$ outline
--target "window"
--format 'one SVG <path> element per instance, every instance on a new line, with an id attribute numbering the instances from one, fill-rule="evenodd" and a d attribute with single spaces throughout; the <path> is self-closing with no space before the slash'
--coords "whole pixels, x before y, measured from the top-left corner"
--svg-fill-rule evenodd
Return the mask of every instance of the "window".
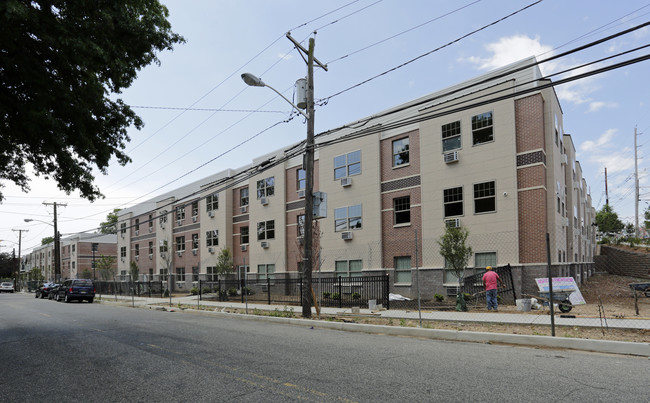
<path id="1" fill-rule="evenodd" d="M 149 252 L 149 255 L 153 255 L 154 250 L 153 246 L 153 242 L 149 242 L 148 248 Z"/>
<path id="2" fill-rule="evenodd" d="M 149 216 L 148 227 L 151 228 L 153 227 L 153 214 L 149 214 Z"/>
<path id="3" fill-rule="evenodd" d="M 168 246 L 167 241 L 164 241 L 159 247 L 159 249 L 160 253 L 164 253 L 168 251 Z"/>
<path id="4" fill-rule="evenodd" d="M 303 214 L 297 216 L 297 233 L 298 237 L 304 237 L 305 223 L 305 215 Z"/>
<path id="5" fill-rule="evenodd" d="M 126 233 L 126 223 L 122 223 L 120 226 L 121 230 L 121 233 L 124 234 Z"/>
<path id="6" fill-rule="evenodd" d="M 193 266 L 192 269 L 192 281 L 194 282 L 198 282 L 199 280 L 199 267 L 195 266 Z"/>
<path id="7" fill-rule="evenodd" d="M 274 264 L 261 264 L 259 265 L 258 266 L 258 280 L 263 280 L 267 279 L 274 280 L 275 266 Z"/>
<path id="8" fill-rule="evenodd" d="M 406 196 L 393 199 L 394 217 L 394 225 L 405 224 L 409 224 L 411 220 L 410 200 L 410 196 Z"/>
<path id="9" fill-rule="evenodd" d="M 184 206 L 180 206 L 176 208 L 176 219 L 177 221 L 181 221 L 185 219 L 185 208 Z"/>
<path id="10" fill-rule="evenodd" d="M 269 221 L 262 221 L 257 224 L 257 239 L 260 240 L 274 239 L 274 219 Z"/>
<path id="11" fill-rule="evenodd" d="M 343 261 L 335 261 L 335 268 L 337 277 L 362 277 L 362 260 L 345 260 Z"/>
<path id="12" fill-rule="evenodd" d="M 494 140 L 493 129 L 492 112 L 488 112 L 478 115 L 472 117 L 472 129 L 473 145 L 476 145 L 492 141 Z"/>
<path id="13" fill-rule="evenodd" d="M 135 231 L 139 231 L 139 226 L 140 222 L 139 219 L 135 219 L 135 223 L 134 228 L 135 226 Z"/>
<path id="14" fill-rule="evenodd" d="M 265 179 L 259 180 L 257 182 L 257 199 L 274 195 L 274 177 L 270 177 Z"/>
<path id="15" fill-rule="evenodd" d="M 307 189 L 306 188 L 306 171 L 302 169 L 298 169 L 296 173 L 297 181 L 297 190 Z"/>
<path id="16" fill-rule="evenodd" d="M 76 250 L 76 245 L 72 245 L 71 248 L 72 248 L 72 252 L 75 252 Z"/>
<path id="17" fill-rule="evenodd" d="M 474 185 L 474 205 L 476 214 L 480 213 L 491 212 L 496 211 L 495 182 L 491 181 L 477 184 Z"/>
<path id="18" fill-rule="evenodd" d="M 192 216 L 194 217 L 198 216 L 199 209 L 199 205 L 198 201 L 193 201 L 192 204 Z"/>
<path id="19" fill-rule="evenodd" d="M 458 187 L 454 188 L 446 189 L 445 188 L 443 197 L 444 209 L 444 213 L 445 217 L 459 216 L 463 214 L 463 191 L 462 187 Z"/>
<path id="20" fill-rule="evenodd" d="M 396 167 L 402 165 L 409 164 L 409 137 L 393 141 L 392 144 L 393 166 Z"/>
<path id="21" fill-rule="evenodd" d="M 249 203 L 249 190 L 247 187 L 245 188 L 240 189 L 240 206 L 247 206 Z"/>
<path id="22" fill-rule="evenodd" d="M 206 211 L 210 211 L 218 209 L 218 192 L 213 194 L 206 197 Z"/>
<path id="23" fill-rule="evenodd" d="M 461 130 L 460 121 L 456 121 L 448 124 L 442 125 L 442 148 L 443 152 L 454 150 L 461 148 Z"/>
<path id="24" fill-rule="evenodd" d="M 206 246 L 209 247 L 214 246 L 218 246 L 218 230 L 212 230 L 206 232 Z"/>
<path id="25" fill-rule="evenodd" d="M 176 250 L 177 252 L 181 252 L 185 251 L 185 236 L 178 236 L 180 237 L 176 237 Z"/>
<path id="26" fill-rule="evenodd" d="M 160 271 L 161 280 L 162 279 L 164 280 L 162 281 L 166 281 L 169 274 L 168 269 L 161 268 Z"/>
<path id="27" fill-rule="evenodd" d="M 206 280 L 210 282 L 213 282 L 218 280 L 218 276 L 217 271 L 215 266 L 209 266 L 207 267 L 206 268 Z"/>
<path id="28" fill-rule="evenodd" d="M 345 177 L 361 174 L 361 151 L 359 150 L 350 153 L 335 157 L 334 160 L 334 179 L 336 180 Z"/>
<path id="29" fill-rule="evenodd" d="M 362 205 L 353 205 L 355 206 L 344 207 L 335 209 L 335 232 L 345 231 L 353 229 L 362 229 Z"/>
<path id="30" fill-rule="evenodd" d="M 490 266 L 497 267 L 497 259 L 496 252 L 484 252 L 478 253 L 478 251 L 475 255 L 475 259 L 474 268 L 484 268 Z"/>
<path id="31" fill-rule="evenodd" d="M 185 268 L 183 267 L 181 268 L 176 268 L 176 281 L 179 282 L 185 282 Z"/>
<path id="32" fill-rule="evenodd" d="M 240 244 L 248 244 L 249 242 L 249 228 L 248 226 L 244 226 L 240 228 Z"/>
<path id="33" fill-rule="evenodd" d="M 135 256 L 138 257 L 140 253 L 139 252 L 139 244 L 135 244 Z"/>
<path id="34" fill-rule="evenodd" d="M 125 258 L 126 256 L 126 247 L 124 246 L 120 248 L 120 257 Z"/>
<path id="35" fill-rule="evenodd" d="M 394 257 L 394 261 L 396 276 L 396 283 L 405 284 L 409 284 L 412 282 L 411 269 L 411 256 L 401 256 L 399 257 Z"/>
<path id="36" fill-rule="evenodd" d="M 198 249 L 199 247 L 199 237 L 198 233 L 196 234 L 192 234 L 192 249 Z"/>

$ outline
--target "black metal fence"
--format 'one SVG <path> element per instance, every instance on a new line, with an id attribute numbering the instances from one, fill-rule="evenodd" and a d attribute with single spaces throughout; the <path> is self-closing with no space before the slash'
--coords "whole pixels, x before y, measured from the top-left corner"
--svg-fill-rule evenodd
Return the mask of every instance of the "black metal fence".
<path id="1" fill-rule="evenodd" d="M 124 281 L 94 281 L 96 294 L 101 295 L 131 295 L 147 297 L 163 297 L 164 292 L 163 281 L 138 281 L 134 282 Z"/>
<path id="2" fill-rule="evenodd" d="M 505 288 L 498 288 L 498 295 L 499 303 L 515 305 L 516 301 L 516 294 L 512 274 L 511 267 L 509 264 L 505 266 L 493 268 L 505 285 Z M 479 273 L 466 277 L 462 288 L 462 292 L 471 296 L 469 298 L 478 303 L 486 301 L 486 297 L 485 288 L 482 281 L 482 277 L 484 273 Z"/>
<path id="3" fill-rule="evenodd" d="M 237 280 L 199 281 L 198 292 L 200 300 L 211 299 L 223 301 L 231 301 L 272 304 L 301 305 L 302 297 L 308 291 L 303 279 L 268 279 L 247 279 Z M 312 280 L 312 288 L 317 301 L 321 306 L 330 307 L 367 307 L 371 300 L 389 309 L 389 276 L 366 276 L 362 277 L 346 278 L 341 277 L 333 278 L 316 278 Z"/>

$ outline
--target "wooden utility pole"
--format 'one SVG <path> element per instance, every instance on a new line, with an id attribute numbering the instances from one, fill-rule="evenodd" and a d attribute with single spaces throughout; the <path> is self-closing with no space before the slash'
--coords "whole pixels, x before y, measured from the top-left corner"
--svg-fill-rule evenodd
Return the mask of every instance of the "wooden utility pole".
<path id="1" fill-rule="evenodd" d="M 60 239 L 60 235 L 58 230 L 57 217 L 57 205 L 67 206 L 67 204 L 62 204 L 55 202 L 51 203 L 43 202 L 44 205 L 53 205 L 54 217 L 53 221 L 54 227 L 54 260 L 55 258 L 54 267 L 55 268 L 54 275 L 54 282 L 60 282 L 61 278 L 61 272 Z"/>
<path id="2" fill-rule="evenodd" d="M 638 157 L 637 152 L 638 148 L 637 143 L 637 129 L 635 126 L 634 134 L 634 138 L 635 170 L 635 237 L 638 238 L 639 236 L 639 197 L 640 199 L 639 190 L 639 186 L 638 163 Z"/>

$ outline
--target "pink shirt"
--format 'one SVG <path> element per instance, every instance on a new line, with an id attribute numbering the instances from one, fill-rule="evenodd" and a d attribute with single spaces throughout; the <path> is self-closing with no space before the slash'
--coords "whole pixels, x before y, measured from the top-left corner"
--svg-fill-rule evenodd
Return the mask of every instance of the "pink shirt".
<path id="1" fill-rule="evenodd" d="M 486 290 L 496 289 L 498 288 L 497 283 L 497 279 L 498 281 L 499 277 L 497 273 L 491 270 L 485 273 L 482 278 L 485 285 Z"/>

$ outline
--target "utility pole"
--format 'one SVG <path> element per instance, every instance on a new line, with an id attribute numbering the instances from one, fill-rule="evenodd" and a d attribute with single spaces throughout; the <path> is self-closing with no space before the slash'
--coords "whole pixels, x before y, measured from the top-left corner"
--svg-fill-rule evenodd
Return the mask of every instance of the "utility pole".
<path id="1" fill-rule="evenodd" d="M 605 166 L 605 185 L 606 201 L 606 205 L 609 205 L 608 191 L 607 174 L 607 169 Z"/>
<path id="2" fill-rule="evenodd" d="M 53 225 L 54 223 L 54 247 L 55 271 L 54 275 L 55 279 L 55 282 L 59 282 L 61 278 L 61 268 L 60 245 L 60 235 L 58 231 L 57 216 L 57 205 L 67 206 L 67 204 L 57 204 L 57 202 L 50 203 L 44 202 L 42 203 L 47 206 L 51 205 L 53 206 L 54 216 Z"/>
<path id="3" fill-rule="evenodd" d="M 638 238 L 639 236 L 639 197 L 640 199 L 639 192 L 639 185 L 638 164 L 638 157 L 637 152 L 638 148 L 637 143 L 637 138 L 638 134 L 637 132 L 637 128 L 635 125 L 634 134 L 634 143 L 635 165 L 635 237 Z"/>
<path id="4" fill-rule="evenodd" d="M 307 87 L 306 91 L 307 101 L 307 136 L 305 148 L 305 155 L 303 163 L 306 175 L 305 204 L 304 243 L 304 247 L 302 267 L 302 273 L 306 289 L 302 296 L 302 316 L 307 318 L 311 317 L 312 296 L 313 246 L 313 219 L 314 195 L 313 191 L 314 183 L 314 132 L 315 128 L 314 103 L 314 61 L 327 72 L 327 66 L 314 58 L 315 39 L 313 37 L 309 39 L 309 48 L 307 50 L 287 32 L 286 37 L 293 42 L 297 49 L 307 55 Z"/>
<path id="5" fill-rule="evenodd" d="M 18 229 L 13 229 L 11 230 L 19 233 L 18 253 L 18 268 L 16 271 L 15 278 L 19 278 L 18 277 L 21 267 L 21 248 L 22 232 L 27 232 L 30 230 Z"/>

